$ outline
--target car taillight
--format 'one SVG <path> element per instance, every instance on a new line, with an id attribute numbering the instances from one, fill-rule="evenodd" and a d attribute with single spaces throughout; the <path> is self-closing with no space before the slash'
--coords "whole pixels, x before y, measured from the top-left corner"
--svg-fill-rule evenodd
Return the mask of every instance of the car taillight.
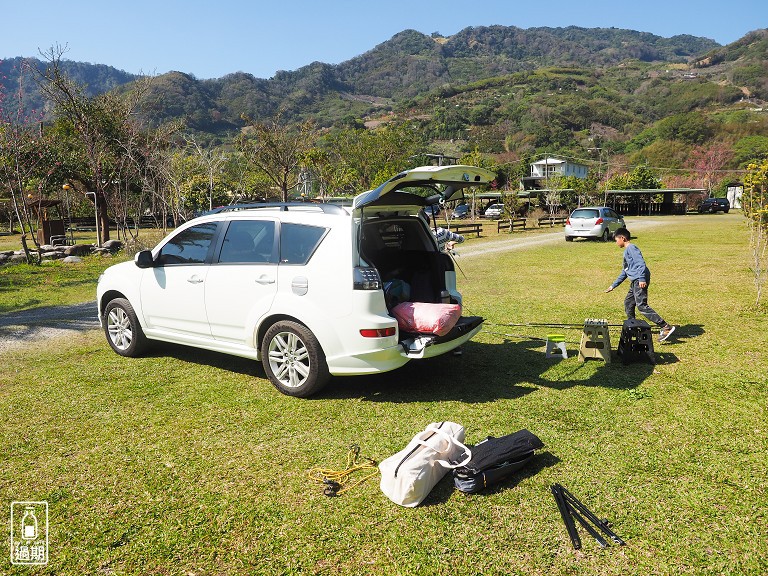
<path id="1" fill-rule="evenodd" d="M 597 219 L 595 223 L 596 225 L 601 224 L 604 222 L 603 218 L 601 217 Z"/>
<path id="2" fill-rule="evenodd" d="M 397 330 L 393 327 L 387 327 L 389 328 L 367 329 L 361 329 L 360 333 L 363 337 L 370 338 L 376 338 L 394 336 Z"/>
<path id="3" fill-rule="evenodd" d="M 370 267 L 355 267 L 353 274 L 353 290 L 377 290 L 381 289 L 381 280 L 376 268 Z"/>
<path id="4" fill-rule="evenodd" d="M 567 218 L 566 221 L 566 225 L 570 226 L 571 225 L 570 220 L 570 218 Z"/>

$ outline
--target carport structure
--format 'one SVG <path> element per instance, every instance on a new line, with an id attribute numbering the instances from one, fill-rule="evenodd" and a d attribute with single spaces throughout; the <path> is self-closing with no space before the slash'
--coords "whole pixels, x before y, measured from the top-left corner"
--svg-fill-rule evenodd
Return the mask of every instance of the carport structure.
<path id="1" fill-rule="evenodd" d="M 605 190 L 605 205 L 611 207 L 622 215 L 633 215 L 637 216 L 648 215 L 662 215 L 685 214 L 690 210 L 689 195 L 694 194 L 704 194 L 706 189 L 680 188 L 666 189 Z M 654 201 L 654 196 L 662 195 L 662 202 Z M 675 195 L 682 196 L 682 201 L 675 202 Z"/>

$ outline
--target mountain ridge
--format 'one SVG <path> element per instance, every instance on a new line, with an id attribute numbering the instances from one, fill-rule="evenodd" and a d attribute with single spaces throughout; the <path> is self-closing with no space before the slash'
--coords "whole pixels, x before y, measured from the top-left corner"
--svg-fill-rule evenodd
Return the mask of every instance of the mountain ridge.
<path id="1" fill-rule="evenodd" d="M 406 29 L 359 55 L 338 64 L 312 62 L 293 71 L 278 71 L 267 80 L 239 70 L 214 79 L 197 79 L 191 74 L 175 71 L 153 77 L 151 93 L 154 102 L 148 117 L 155 123 L 183 119 L 191 131 L 218 137 L 232 135 L 242 127 L 244 116 L 260 121 L 283 110 L 288 121 L 312 117 L 319 125 L 330 125 L 352 118 L 364 119 L 432 101 L 435 97 L 449 95 L 468 86 L 524 80 L 519 74 L 534 74 L 540 88 L 547 89 L 541 72 L 549 69 L 589 70 L 594 77 L 609 78 L 617 86 L 623 82 L 618 69 L 630 71 L 618 92 L 631 92 L 653 83 L 653 79 L 641 79 L 634 68 L 658 65 L 674 70 L 696 70 L 696 74 L 715 76 L 721 82 L 745 81 L 747 95 L 768 93 L 768 73 L 754 56 L 744 67 L 738 62 L 756 48 L 767 45 L 768 30 L 756 30 L 726 47 L 710 39 L 687 34 L 667 38 L 644 32 L 616 28 L 546 27 L 524 29 L 511 26 L 468 27 L 450 36 L 430 35 Z M 113 89 L 125 90 L 139 77 L 102 64 L 87 64 L 63 60 L 63 69 L 94 94 Z M 32 109 L 45 109 L 46 103 L 30 88 L 24 95 Z M 8 64 L 18 66 L 22 58 L 0 61 L 0 74 L 15 83 Z M 563 85 L 579 87 L 578 76 Z M 549 82 L 561 90 L 560 79 Z M 757 50 L 760 55 L 767 51 L 764 47 Z"/>

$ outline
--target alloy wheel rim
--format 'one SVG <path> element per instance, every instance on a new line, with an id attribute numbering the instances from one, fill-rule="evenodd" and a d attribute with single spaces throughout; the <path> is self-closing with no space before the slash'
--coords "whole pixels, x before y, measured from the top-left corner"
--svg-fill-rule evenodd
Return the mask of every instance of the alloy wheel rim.
<path id="1" fill-rule="evenodd" d="M 269 365 L 276 379 L 283 385 L 290 388 L 297 388 L 304 384 L 310 376 L 311 370 L 311 364 L 308 351 L 304 343 L 299 336 L 291 332 L 280 332 L 273 337 L 269 345 Z"/>
<path id="2" fill-rule="evenodd" d="M 121 308 L 114 308 L 109 312 L 107 324 L 109 336 L 111 341 L 115 347 L 121 350 L 126 350 L 130 345 L 132 341 L 132 331 L 130 319 L 125 311 Z"/>

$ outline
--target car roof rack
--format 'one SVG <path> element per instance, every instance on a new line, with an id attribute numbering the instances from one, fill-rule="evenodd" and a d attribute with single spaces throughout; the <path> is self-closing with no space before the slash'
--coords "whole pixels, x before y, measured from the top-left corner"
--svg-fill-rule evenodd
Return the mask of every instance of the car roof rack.
<path id="1" fill-rule="evenodd" d="M 335 204 L 308 202 L 290 202 L 286 203 L 280 202 L 276 202 L 270 203 L 263 202 L 259 203 L 255 203 L 235 204 L 217 207 L 205 213 L 205 215 L 215 214 L 225 212 L 231 212 L 245 210 L 272 209 L 278 208 L 283 211 L 306 209 L 310 207 L 320 209 L 323 213 L 332 214 L 344 214 L 345 212 L 341 207 Z"/>

